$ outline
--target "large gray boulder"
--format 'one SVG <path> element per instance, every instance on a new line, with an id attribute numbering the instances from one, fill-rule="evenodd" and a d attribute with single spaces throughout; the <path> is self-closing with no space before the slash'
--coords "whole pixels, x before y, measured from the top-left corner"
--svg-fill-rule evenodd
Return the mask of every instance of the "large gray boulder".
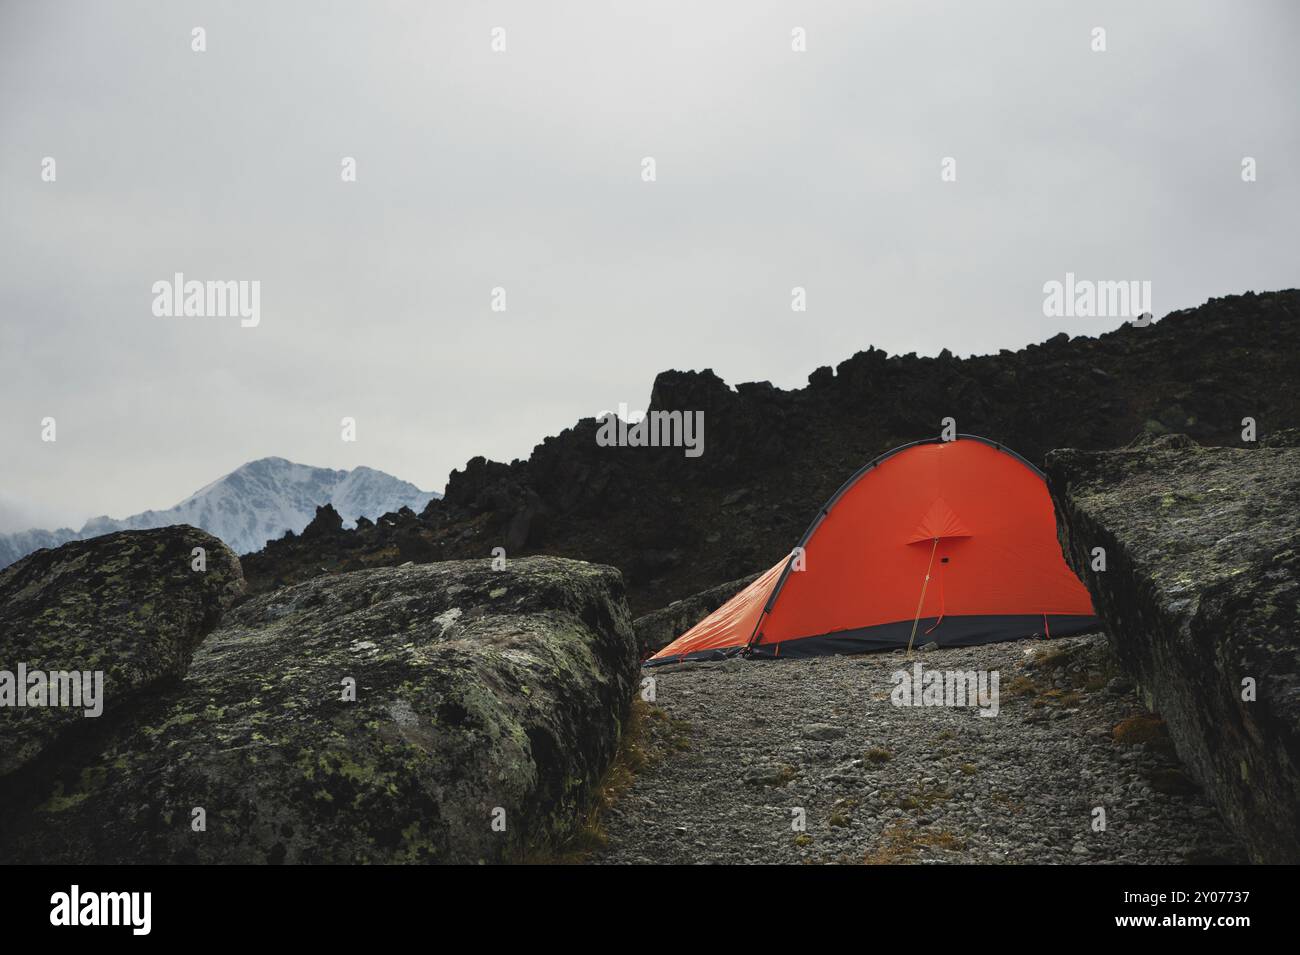
<path id="1" fill-rule="evenodd" d="M 741 579 L 728 582 L 670 603 L 665 607 L 636 618 L 633 626 L 641 655 L 646 658 L 657 652 L 719 608 L 758 577 L 757 573 Z"/>
<path id="2" fill-rule="evenodd" d="M 1283 434 L 1257 450 L 1202 448 L 1179 434 L 1157 439 L 1144 446 L 1111 452 L 1054 451 L 1047 456 L 1046 468 L 1065 556 L 1089 588 L 1120 661 L 1166 721 L 1180 756 L 1246 843 L 1254 860 L 1275 863 L 1300 863 L 1300 450 Z M 1094 547 L 1105 548 L 1106 571 L 1092 571 Z M 1253 680 L 1255 700 L 1243 699 Z"/>
<path id="3" fill-rule="evenodd" d="M 485 560 L 373 569 L 317 579 L 247 600 L 203 644 L 180 691 L 141 710 L 92 750 L 52 772 L 23 818 L 0 833 L 0 856 L 14 861 L 288 863 L 480 862 L 513 860 L 556 846 L 576 830 L 597 783 L 614 755 L 639 671 L 621 574 L 609 567 L 542 557 L 513 560 L 497 571 Z"/>
<path id="4" fill-rule="evenodd" d="M 120 708 L 183 677 L 196 647 L 245 588 L 238 558 L 219 540 L 193 527 L 179 525 L 155 530 L 121 532 L 35 552 L 0 572 L 0 779 L 28 765 L 73 731 L 113 716 Z M 205 550 L 206 569 L 195 570 L 195 548 Z M 68 703 L 79 691 L 81 705 L 50 705 Z M 39 705 L 16 705 L 19 698 Z"/>

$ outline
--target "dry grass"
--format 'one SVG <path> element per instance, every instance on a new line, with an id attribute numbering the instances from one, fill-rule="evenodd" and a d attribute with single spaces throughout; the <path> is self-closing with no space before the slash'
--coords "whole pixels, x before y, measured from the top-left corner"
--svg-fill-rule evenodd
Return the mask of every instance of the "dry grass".
<path id="1" fill-rule="evenodd" d="M 1156 714 L 1141 714 L 1122 721 L 1113 728 L 1112 737 L 1118 745 L 1131 746 L 1146 744 L 1148 750 L 1158 753 L 1175 762 L 1179 758 L 1164 721 Z"/>
<path id="2" fill-rule="evenodd" d="M 938 851 L 951 852 L 964 850 L 967 842 L 947 830 L 930 827 L 920 827 L 904 822 L 894 822 L 882 832 L 879 844 L 864 855 L 862 862 L 869 865 L 886 865 L 905 864 L 919 861 L 918 857 Z"/>
<path id="3" fill-rule="evenodd" d="M 1051 670 L 1068 665 L 1074 659 L 1075 653 L 1066 648 L 1055 648 L 1036 654 L 1033 658 L 1033 662 L 1036 667 L 1046 670 Z"/>
<path id="4" fill-rule="evenodd" d="M 950 800 L 953 794 L 949 789 L 939 786 L 934 786 L 927 789 L 919 788 L 912 793 L 904 795 L 896 799 L 895 804 L 898 808 L 908 811 L 923 811 L 937 804 Z"/>
<path id="5" fill-rule="evenodd" d="M 1112 678 L 1118 675 L 1118 665 L 1111 654 L 1085 644 L 1068 647 L 1056 647 L 1039 651 L 1031 655 L 1027 665 L 1029 669 L 1041 671 L 1058 684 L 1065 683 L 1069 688 L 1094 692 L 1102 690 Z"/>
<path id="6" fill-rule="evenodd" d="M 1166 736 L 1166 730 L 1163 720 L 1155 714 L 1141 714 L 1123 720 L 1112 729 L 1112 736 L 1115 742 L 1124 746 L 1131 746 L 1156 741 Z"/>
<path id="7" fill-rule="evenodd" d="M 1042 692 L 1032 702 L 1032 707 L 1040 707 L 1050 705 L 1057 705 L 1067 708 L 1075 707 L 1079 705 L 1082 699 L 1081 695 L 1077 692 L 1053 688 Z"/>
<path id="8" fill-rule="evenodd" d="M 864 758 L 869 762 L 878 765 L 885 763 L 892 759 L 892 753 L 887 749 L 880 747 L 873 747 L 864 753 Z"/>
<path id="9" fill-rule="evenodd" d="M 594 790 L 589 808 L 582 825 L 574 835 L 557 847 L 535 849 L 527 853 L 521 861 L 528 864 L 579 864 L 585 862 L 591 854 L 604 849 L 609 841 L 603 826 L 603 816 L 633 784 L 638 774 L 662 756 L 665 749 L 680 750 L 689 749 L 689 721 L 670 719 L 663 710 L 636 697 L 632 702 L 615 757 Z"/>
<path id="10" fill-rule="evenodd" d="M 1007 812 L 1012 813 L 1018 813 L 1024 811 L 1024 804 L 1009 794 L 1000 791 L 991 793 L 990 800 Z"/>
<path id="11" fill-rule="evenodd" d="M 783 786 L 796 778 L 798 774 L 796 768 L 789 764 L 780 764 L 776 782 L 772 785 L 777 786 Z"/>
<path id="12" fill-rule="evenodd" d="M 1014 697 L 1032 696 L 1039 692 L 1038 686 L 1028 677 L 1021 675 L 1015 677 L 1008 683 L 1006 691 L 1007 695 Z"/>
<path id="13" fill-rule="evenodd" d="M 664 711 L 656 709 L 653 711 L 658 714 L 660 719 L 667 722 L 669 729 L 667 744 L 670 749 L 678 752 L 691 750 L 692 746 L 690 738 L 691 725 L 689 721 L 678 719 L 669 719 Z"/>

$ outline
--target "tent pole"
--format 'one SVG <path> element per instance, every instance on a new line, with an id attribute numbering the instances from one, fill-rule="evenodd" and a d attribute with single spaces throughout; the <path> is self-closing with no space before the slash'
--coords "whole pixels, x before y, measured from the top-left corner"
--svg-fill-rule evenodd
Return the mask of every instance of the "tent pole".
<path id="1" fill-rule="evenodd" d="M 910 658 L 925 594 L 927 589 L 934 556 L 937 547 L 938 537 L 934 537 L 933 542 L 932 549 L 921 592 L 907 649 L 907 655 Z"/>

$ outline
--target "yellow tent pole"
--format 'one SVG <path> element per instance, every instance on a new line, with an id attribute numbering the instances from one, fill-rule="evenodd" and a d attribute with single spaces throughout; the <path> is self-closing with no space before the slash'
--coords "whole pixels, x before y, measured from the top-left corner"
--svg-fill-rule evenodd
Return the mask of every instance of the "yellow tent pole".
<path id="1" fill-rule="evenodd" d="M 933 557 L 937 548 L 938 536 L 933 541 L 932 549 L 920 597 L 918 601 L 918 605 L 907 649 L 907 655 L 910 657 L 922 607 L 928 583 L 933 562 Z"/>

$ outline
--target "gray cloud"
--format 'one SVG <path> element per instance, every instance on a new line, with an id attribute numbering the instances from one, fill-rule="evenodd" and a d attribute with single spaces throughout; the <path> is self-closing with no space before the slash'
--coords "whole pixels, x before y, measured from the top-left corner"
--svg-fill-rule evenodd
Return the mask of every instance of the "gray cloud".
<path id="1" fill-rule="evenodd" d="M 865 348 L 970 354 L 1113 327 L 1114 320 L 1043 318 L 1041 285 L 1064 275 L 1152 281 L 1157 314 L 1225 293 L 1296 285 L 1300 64 L 1292 51 L 1300 16 L 1294 3 L 903 3 L 378 4 L 6 4 L 0 8 L 0 405 L 1 489 L 38 512 L 123 514 L 168 505 L 248 459 L 273 454 L 331 468 L 368 464 L 434 490 L 470 456 L 525 457 L 539 438 L 622 401 L 643 407 L 657 370 L 711 367 L 730 382 L 759 379 L 798 388 L 811 370 Z M 263 322 L 154 318 L 150 285 L 179 271 L 198 279 L 259 279 Z M 808 288 L 809 313 L 792 315 L 788 295 L 795 284 Z M 339 442 L 341 416 L 358 418 L 360 441 Z M 339 182 L 340 157 L 357 157 L 359 182 Z M 958 183 L 939 182 L 941 157 L 957 157 Z M 789 52 L 791 27 L 808 29 L 808 53 Z M 190 27 L 207 28 L 208 53 L 190 52 Z M 1240 182 L 1243 155 L 1258 158 L 1259 182 Z M 507 28 L 507 53 L 489 52 L 489 29 Z M 639 160 L 655 156 L 660 181 L 641 183 Z M 39 421 L 56 416 L 59 442 L 41 443 Z M 510 311 L 491 313 L 489 291 L 506 287 Z M 1089 51 L 1089 30 L 1107 28 L 1108 52 Z M 41 157 L 57 158 L 58 183 L 40 181 Z"/>

